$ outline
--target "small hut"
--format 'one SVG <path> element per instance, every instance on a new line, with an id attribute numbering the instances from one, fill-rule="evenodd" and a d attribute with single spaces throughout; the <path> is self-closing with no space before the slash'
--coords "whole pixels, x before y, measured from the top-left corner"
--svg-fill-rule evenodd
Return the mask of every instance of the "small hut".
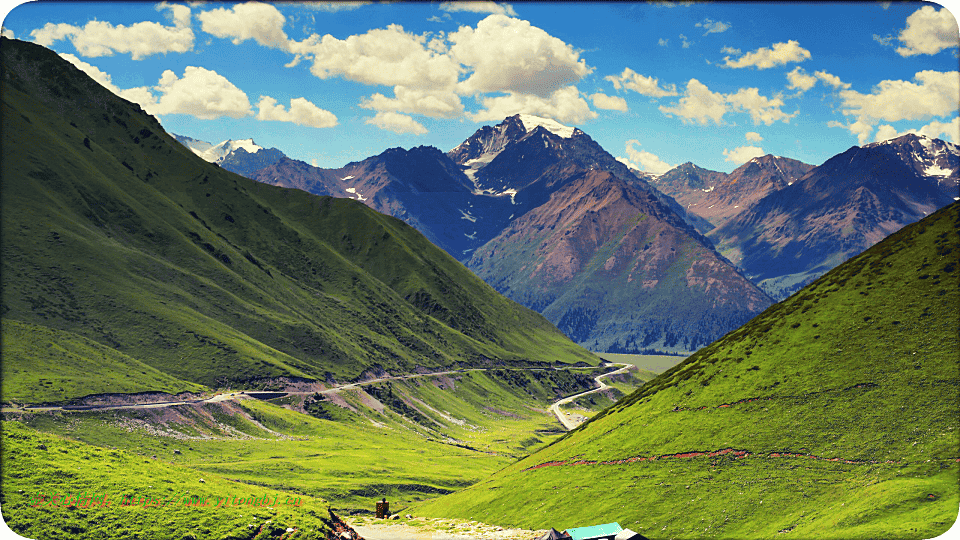
<path id="1" fill-rule="evenodd" d="M 606 524 L 568 529 L 566 532 L 572 540 L 616 540 L 617 536 L 624 529 L 617 523 Z"/>

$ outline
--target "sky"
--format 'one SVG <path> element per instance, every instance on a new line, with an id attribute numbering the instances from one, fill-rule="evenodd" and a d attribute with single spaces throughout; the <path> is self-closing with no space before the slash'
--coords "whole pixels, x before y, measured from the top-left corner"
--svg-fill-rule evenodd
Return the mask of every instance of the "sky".
<path id="1" fill-rule="evenodd" d="M 960 144 L 957 22 L 951 12 L 938 4 L 905 2 L 809 3 L 653 2 L 639 3 L 349 2 L 217 3 L 32 2 L 19 5 L 5 1 L 2 35 L 48 46 L 111 90 L 155 115 L 167 131 L 210 142 L 252 138 L 258 144 L 323 168 L 338 168 L 396 147 L 434 146 L 448 152 L 479 129 L 517 113 L 540 115 L 583 130 L 614 156 L 640 170 L 658 174 L 685 162 L 727 173 L 753 157 L 774 154 L 817 165 L 849 148 L 914 131 Z"/>

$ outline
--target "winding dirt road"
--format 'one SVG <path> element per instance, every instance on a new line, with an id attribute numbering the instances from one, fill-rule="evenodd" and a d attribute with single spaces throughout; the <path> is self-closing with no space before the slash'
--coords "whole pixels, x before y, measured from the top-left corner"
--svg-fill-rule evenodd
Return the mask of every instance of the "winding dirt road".
<path id="1" fill-rule="evenodd" d="M 565 412 L 560 410 L 561 406 L 571 402 L 580 397 L 602 391 L 611 387 L 600 380 L 603 378 L 627 372 L 633 366 L 629 364 L 616 363 L 615 365 L 623 366 L 618 370 L 597 376 L 595 379 L 599 387 L 588 391 L 579 393 L 559 400 L 550 407 L 550 411 L 556 416 L 561 423 L 568 431 L 573 429 L 586 421 L 586 417 Z"/>
<path id="2" fill-rule="evenodd" d="M 326 395 L 334 394 L 343 390 L 347 390 L 391 380 L 403 380 L 417 378 L 450 375 L 473 371 L 487 371 L 504 368 L 467 368 L 469 369 L 452 370 L 415 374 L 388 376 L 362 381 L 337 385 L 327 389 L 316 391 L 281 391 L 241 390 L 221 393 L 205 399 L 199 399 L 142 403 L 135 403 L 104 405 L 31 406 L 21 407 L 6 407 L 0 408 L 0 413 L 25 413 L 59 411 L 100 411 L 130 409 L 141 409 L 164 408 L 173 406 L 230 401 L 254 398 L 262 394 L 279 396 L 286 395 L 311 395 L 315 393 Z M 571 367 L 541 368 L 518 368 L 532 371 L 541 371 L 549 369 L 583 369 Z M 624 370 L 620 370 L 597 377 L 598 384 L 604 385 L 598 379 Z M 585 394 L 578 394 L 564 399 L 568 400 Z M 562 400 L 550 408 L 556 407 L 566 401 Z M 554 413 L 563 421 L 558 410 Z M 599 388 L 585 393 L 598 391 L 604 388 Z"/>

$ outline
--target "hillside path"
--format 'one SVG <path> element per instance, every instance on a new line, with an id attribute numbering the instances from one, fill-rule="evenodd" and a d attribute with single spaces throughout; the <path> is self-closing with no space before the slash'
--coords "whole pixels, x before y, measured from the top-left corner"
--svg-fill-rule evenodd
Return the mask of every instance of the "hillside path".
<path id="1" fill-rule="evenodd" d="M 505 368 L 468 368 L 456 370 L 449 370 L 425 373 L 388 376 L 362 381 L 341 384 L 322 390 L 290 391 L 237 390 L 217 394 L 211 397 L 198 399 L 142 403 L 128 403 L 101 405 L 30 406 L 20 407 L 0 407 L 0 413 L 48 412 L 53 411 L 98 411 L 132 409 L 149 409 L 201 403 L 213 403 L 225 401 L 235 401 L 254 398 L 262 394 L 271 395 L 276 394 L 278 398 L 283 395 L 310 395 L 317 393 L 326 395 L 391 380 L 404 380 L 417 378 L 450 375 L 473 371 L 487 371 Z M 534 371 L 569 369 L 585 369 L 581 367 L 568 366 L 568 367 L 536 368 L 506 368 Z"/>
<path id="2" fill-rule="evenodd" d="M 550 407 L 550 411 L 556 416 L 561 423 L 568 431 L 577 427 L 581 424 L 586 421 L 586 417 L 575 415 L 561 411 L 560 407 L 580 397 L 602 391 L 611 387 L 605 383 L 600 379 L 617 374 L 626 373 L 630 368 L 635 367 L 630 364 L 616 363 L 613 365 L 623 366 L 615 371 L 599 375 L 595 379 L 600 387 L 563 398 L 557 401 Z"/>

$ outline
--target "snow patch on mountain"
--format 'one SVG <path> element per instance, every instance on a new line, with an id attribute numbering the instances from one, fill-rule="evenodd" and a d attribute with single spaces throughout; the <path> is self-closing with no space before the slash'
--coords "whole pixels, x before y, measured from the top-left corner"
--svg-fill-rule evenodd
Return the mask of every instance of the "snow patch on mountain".
<path id="1" fill-rule="evenodd" d="M 553 120 L 527 114 L 520 114 L 519 117 L 525 129 L 528 133 L 532 131 L 537 127 L 543 127 L 549 131 L 563 138 L 572 138 L 575 128 L 563 125 Z"/>

